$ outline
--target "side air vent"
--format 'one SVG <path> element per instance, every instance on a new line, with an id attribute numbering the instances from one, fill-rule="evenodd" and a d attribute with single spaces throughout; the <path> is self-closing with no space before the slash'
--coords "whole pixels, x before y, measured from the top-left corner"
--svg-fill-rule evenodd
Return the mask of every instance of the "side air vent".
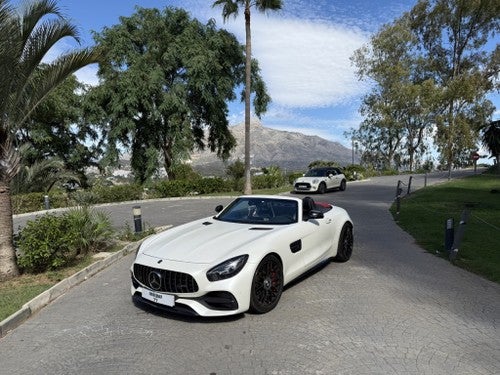
<path id="1" fill-rule="evenodd" d="M 290 249 L 292 253 L 296 253 L 300 251 L 302 248 L 301 240 L 299 240 L 292 242 L 290 245 Z"/>

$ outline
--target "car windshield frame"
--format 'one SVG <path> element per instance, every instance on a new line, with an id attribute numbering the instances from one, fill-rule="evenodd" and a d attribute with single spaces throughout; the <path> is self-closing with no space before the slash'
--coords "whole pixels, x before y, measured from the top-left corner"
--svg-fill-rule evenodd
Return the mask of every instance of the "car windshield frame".
<path id="1" fill-rule="evenodd" d="M 236 199 L 218 214 L 214 219 L 225 222 L 255 225 L 290 225 L 298 222 L 299 203 L 295 200 L 287 199 L 265 198 L 257 197 L 241 197 Z"/>
<path id="2" fill-rule="evenodd" d="M 316 168 L 318 169 L 312 169 L 308 170 L 304 176 L 305 177 L 326 177 L 327 175 L 327 169 L 322 169 Z"/>

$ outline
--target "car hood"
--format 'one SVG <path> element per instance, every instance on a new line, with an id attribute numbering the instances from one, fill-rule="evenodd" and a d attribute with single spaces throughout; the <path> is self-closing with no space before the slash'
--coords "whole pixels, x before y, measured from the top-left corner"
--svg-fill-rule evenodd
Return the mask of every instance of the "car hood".
<path id="1" fill-rule="evenodd" d="M 297 178 L 296 182 L 311 182 L 315 180 L 321 180 L 327 178 L 325 177 L 306 177 L 305 176 Z"/>
<path id="2" fill-rule="evenodd" d="M 140 252 L 145 255 L 165 260 L 192 263 L 209 264 L 250 251 L 249 244 L 272 233 L 279 228 L 268 225 L 256 225 L 224 222 L 209 218 L 189 223 L 166 231 L 150 238 L 142 244 Z"/>

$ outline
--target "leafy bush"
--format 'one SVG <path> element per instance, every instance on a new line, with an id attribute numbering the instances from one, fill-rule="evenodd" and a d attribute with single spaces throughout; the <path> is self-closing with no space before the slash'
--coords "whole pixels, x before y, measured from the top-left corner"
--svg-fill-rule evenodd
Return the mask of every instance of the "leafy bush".
<path id="1" fill-rule="evenodd" d="M 113 231 L 111 222 L 108 216 L 104 212 L 93 210 L 86 206 L 69 209 L 62 217 L 67 220 L 69 228 L 77 232 L 73 234 L 76 240 L 74 244 L 77 248 L 77 255 L 86 254 L 97 251 L 100 249 L 107 247 L 110 239 L 113 235 Z"/>
<path id="2" fill-rule="evenodd" d="M 343 171 L 345 176 L 348 181 L 360 180 L 366 177 L 367 176 L 367 172 L 366 168 L 358 164 L 352 164 L 347 166 L 343 169 Z"/>
<path id="3" fill-rule="evenodd" d="M 285 181 L 284 177 L 280 174 L 266 174 L 262 175 L 254 176 L 252 180 L 252 184 L 253 188 L 258 189 L 264 189 L 275 188 L 283 186 Z"/>
<path id="4" fill-rule="evenodd" d="M 109 240 L 113 234 L 110 221 L 103 213 L 93 211 L 87 208 L 77 208 L 66 212 L 59 216 L 52 214 L 48 214 L 38 217 L 34 221 L 29 221 L 19 234 L 17 242 L 19 252 L 18 263 L 25 272 L 37 273 L 57 269 L 72 263 L 79 255 L 83 255 L 98 248 Z"/>
<path id="5" fill-rule="evenodd" d="M 173 197 L 186 196 L 196 194 L 207 194 L 231 191 L 233 188 L 233 182 L 225 180 L 216 176 L 215 178 L 205 178 L 193 180 L 169 180 L 156 183 L 153 187 L 158 197 Z"/>
<path id="6" fill-rule="evenodd" d="M 184 196 L 188 195 L 191 190 L 192 185 L 189 181 L 183 180 L 167 180 L 156 183 L 153 188 L 158 194 L 160 198 L 169 197 L 175 197 Z"/>
<path id="7" fill-rule="evenodd" d="M 140 200 L 142 197 L 143 188 L 139 185 L 131 184 L 125 185 L 103 186 L 98 186 L 94 187 L 91 191 L 96 197 L 97 201 L 96 203 L 107 203 L 127 201 Z"/>
<path id="8" fill-rule="evenodd" d="M 203 194 L 207 194 L 221 192 L 232 191 L 232 184 L 231 182 L 218 177 L 214 178 L 204 178 L 199 180 L 195 183 L 198 193 Z"/>
<path id="9" fill-rule="evenodd" d="M 298 178 L 303 176 L 303 173 L 301 172 L 293 172 L 288 175 L 288 180 L 289 184 L 293 185 L 294 181 Z"/>
<path id="10" fill-rule="evenodd" d="M 50 208 L 55 208 L 66 207 L 70 206 L 70 202 L 69 198 L 67 194 L 62 192 L 54 192 L 49 194 L 39 192 L 32 193 L 13 195 L 12 198 L 12 209 L 14 214 L 18 214 L 37 211 L 44 210 L 45 208 L 45 200 L 44 196 L 48 195 L 49 197 Z"/>

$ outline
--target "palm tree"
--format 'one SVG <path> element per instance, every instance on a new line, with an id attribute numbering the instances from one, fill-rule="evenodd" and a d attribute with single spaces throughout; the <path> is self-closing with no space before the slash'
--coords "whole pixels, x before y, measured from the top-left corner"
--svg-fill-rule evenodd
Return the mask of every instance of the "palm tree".
<path id="1" fill-rule="evenodd" d="M 63 160 L 57 157 L 53 157 L 35 161 L 29 165 L 25 161 L 25 155 L 29 148 L 34 147 L 29 143 L 25 143 L 19 147 L 18 152 L 20 159 L 19 171 L 16 176 L 12 179 L 10 184 L 11 194 L 18 194 L 36 192 L 43 192 L 48 193 L 56 183 L 69 182 L 80 184 L 79 176 L 75 173 L 66 169 Z"/>
<path id="2" fill-rule="evenodd" d="M 93 49 L 83 49 L 63 54 L 49 64 L 42 64 L 42 60 L 53 46 L 63 38 L 69 37 L 79 42 L 79 37 L 75 26 L 63 17 L 55 0 L 35 0 L 23 4 L 18 13 L 6 0 L 0 0 L 0 280 L 18 275 L 18 271 L 12 239 L 13 231 L 12 210 L 10 194 L 10 182 L 18 172 L 20 167 L 20 159 L 12 137 L 17 128 L 28 121 L 32 113 L 51 91 L 77 70 L 87 65 L 98 61 L 98 53 Z"/>
<path id="3" fill-rule="evenodd" d="M 484 146 L 488 148 L 492 155 L 496 160 L 498 172 L 500 173 L 500 120 L 492 121 L 488 127 L 485 130 L 483 134 L 483 142 Z"/>
<path id="4" fill-rule="evenodd" d="M 255 6 L 257 10 L 264 13 L 269 10 L 280 10 L 282 7 L 282 0 L 216 0 L 212 6 L 222 6 L 222 16 L 225 21 L 231 16 L 237 17 L 240 6 L 244 9 L 245 19 L 246 47 L 245 48 L 246 59 L 245 68 L 245 179 L 244 194 L 252 194 L 250 166 L 250 107 L 251 85 L 251 65 L 252 61 L 251 56 L 251 7 Z"/>

